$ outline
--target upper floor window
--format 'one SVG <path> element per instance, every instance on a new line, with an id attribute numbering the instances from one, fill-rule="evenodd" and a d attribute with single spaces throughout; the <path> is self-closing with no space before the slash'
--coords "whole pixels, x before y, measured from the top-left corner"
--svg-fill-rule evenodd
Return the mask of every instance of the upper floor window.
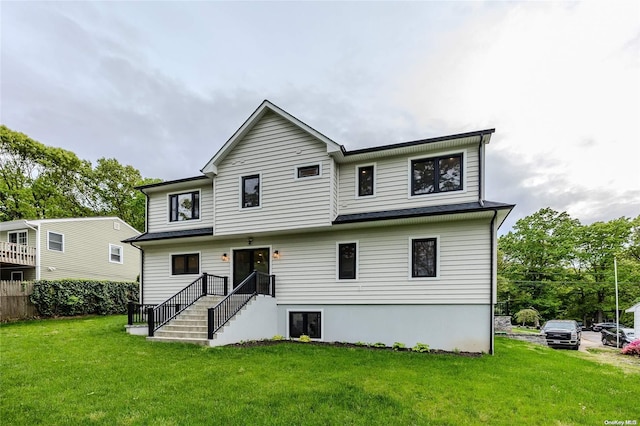
<path id="1" fill-rule="evenodd" d="M 53 251 L 57 251 L 64 252 L 64 236 L 65 235 L 49 231 L 47 235 L 48 245 L 48 249 Z"/>
<path id="2" fill-rule="evenodd" d="M 115 245 L 111 244 L 109 244 L 109 262 L 114 263 L 118 263 L 122 264 L 123 262 L 123 250 L 122 246 Z"/>
<path id="3" fill-rule="evenodd" d="M 437 262 L 437 238 L 420 238 L 420 239 L 411 239 L 412 251 L 412 277 L 416 278 L 421 277 L 437 277 L 437 272 L 436 268 Z"/>
<path id="4" fill-rule="evenodd" d="M 366 196 L 370 196 L 374 195 L 374 165 L 358 166 L 357 169 L 357 196 L 360 197 Z"/>
<path id="5" fill-rule="evenodd" d="M 176 194 L 169 195 L 170 205 L 170 222 L 199 219 L 199 199 L 200 195 L 198 191 Z"/>
<path id="6" fill-rule="evenodd" d="M 260 207 L 260 174 L 242 177 L 242 201 L 241 208 Z"/>
<path id="7" fill-rule="evenodd" d="M 13 232 L 9 232 L 8 235 L 8 242 L 16 244 L 25 245 L 27 245 L 27 231 L 17 231 Z"/>
<path id="8" fill-rule="evenodd" d="M 411 195 L 418 195 L 451 191 L 462 190 L 462 179 L 463 175 L 462 164 L 462 153 L 444 156 L 422 159 L 411 160 Z"/>
<path id="9" fill-rule="evenodd" d="M 321 165 L 317 164 L 316 165 L 297 167 L 297 171 L 296 176 L 298 179 L 305 178 L 316 177 L 320 175 L 320 166 Z"/>
<path id="10" fill-rule="evenodd" d="M 199 274 L 199 253 L 193 253 L 191 254 L 180 254 L 172 255 L 171 259 L 172 265 L 172 275 L 193 274 Z"/>
<path id="11" fill-rule="evenodd" d="M 357 243 L 353 242 L 354 243 L 342 243 L 338 244 L 338 279 L 357 279 Z"/>

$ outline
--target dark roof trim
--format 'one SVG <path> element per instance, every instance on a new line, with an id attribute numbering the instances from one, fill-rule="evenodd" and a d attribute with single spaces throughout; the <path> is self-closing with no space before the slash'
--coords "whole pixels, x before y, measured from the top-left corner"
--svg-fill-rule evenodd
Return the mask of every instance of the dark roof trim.
<path id="1" fill-rule="evenodd" d="M 357 213 L 353 214 L 339 215 L 332 223 L 335 225 L 362 222 L 398 219 L 455 214 L 489 211 L 505 209 L 512 210 L 516 205 L 488 201 L 484 201 L 484 207 L 477 202 L 464 203 L 448 205 L 442 205 L 426 207 L 392 210 L 377 212 Z"/>
<path id="2" fill-rule="evenodd" d="M 181 183 L 194 181 L 201 180 L 206 180 L 211 178 L 203 175 L 201 176 L 197 176 L 186 178 L 169 181 L 162 182 L 138 186 L 134 188 L 139 190 L 156 187 Z"/>
<path id="3" fill-rule="evenodd" d="M 171 231 L 151 233 L 146 233 L 121 241 L 126 243 L 130 243 L 148 241 L 152 241 L 168 239 L 203 236 L 213 236 L 213 227 L 209 227 L 205 228 Z"/>
<path id="4" fill-rule="evenodd" d="M 433 143 L 456 139 L 493 134 L 495 132 L 495 128 L 488 129 L 439 137 L 424 139 L 387 145 L 385 145 L 368 148 L 359 149 L 350 151 L 344 150 L 343 153 L 346 156 L 393 149 L 413 146 L 417 145 Z"/>

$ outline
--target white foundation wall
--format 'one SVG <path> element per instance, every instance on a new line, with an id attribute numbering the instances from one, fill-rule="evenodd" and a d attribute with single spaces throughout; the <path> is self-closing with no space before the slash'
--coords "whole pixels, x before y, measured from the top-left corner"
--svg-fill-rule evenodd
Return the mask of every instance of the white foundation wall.
<path id="1" fill-rule="evenodd" d="M 408 347 L 414 347 L 418 342 L 428 344 L 430 348 L 451 351 L 457 350 L 480 353 L 489 353 L 493 337 L 491 333 L 492 311 L 490 305 L 278 305 L 278 334 L 289 337 L 289 312 L 321 312 L 321 341 L 354 343 L 358 342 L 373 343 L 381 342 L 390 347 L 396 342 L 404 343 Z"/>
<path id="2" fill-rule="evenodd" d="M 210 346 L 220 346 L 237 343 L 244 341 L 271 339 L 277 334 L 277 311 L 275 298 L 268 296 L 257 296 L 226 325 L 216 335 L 214 339 L 209 341 Z"/>

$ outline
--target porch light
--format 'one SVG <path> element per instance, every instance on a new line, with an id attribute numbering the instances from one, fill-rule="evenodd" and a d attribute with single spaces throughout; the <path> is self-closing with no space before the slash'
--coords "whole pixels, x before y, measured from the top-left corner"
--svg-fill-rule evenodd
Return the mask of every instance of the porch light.
<path id="1" fill-rule="evenodd" d="M 227 253 L 223 253 L 222 257 L 221 255 L 221 259 L 223 262 L 227 262 L 229 261 L 229 257 L 228 257 Z"/>
<path id="2" fill-rule="evenodd" d="M 273 259 L 280 259 L 280 254 L 278 250 L 275 250 L 273 254 Z"/>

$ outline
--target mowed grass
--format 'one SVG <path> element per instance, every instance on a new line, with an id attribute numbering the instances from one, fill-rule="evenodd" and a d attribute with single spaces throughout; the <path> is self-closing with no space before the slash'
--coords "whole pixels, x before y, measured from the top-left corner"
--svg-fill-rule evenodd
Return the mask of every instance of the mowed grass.
<path id="1" fill-rule="evenodd" d="M 152 343 L 124 332 L 125 316 L 114 316 L 12 323 L 0 326 L 0 425 L 224 425 L 431 424 L 444 425 L 477 424 L 603 424 L 605 420 L 640 419 L 640 375 L 591 361 L 588 354 L 550 349 L 504 338 L 496 338 L 496 355 L 471 358 L 450 354 L 425 354 L 315 345 L 287 342 L 271 346 L 206 348 L 182 344 Z"/>

